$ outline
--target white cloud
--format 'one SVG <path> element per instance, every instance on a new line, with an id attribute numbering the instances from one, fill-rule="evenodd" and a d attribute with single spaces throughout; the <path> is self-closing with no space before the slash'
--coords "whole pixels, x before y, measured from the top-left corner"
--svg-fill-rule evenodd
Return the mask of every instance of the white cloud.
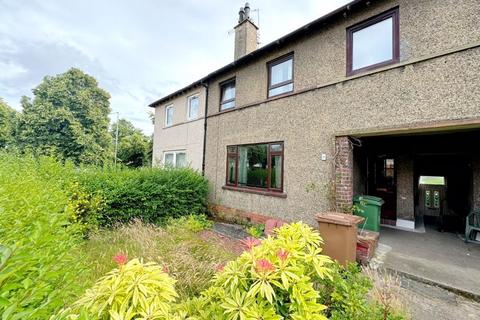
<path id="1" fill-rule="evenodd" d="M 12 79 L 26 73 L 28 71 L 24 67 L 11 61 L 0 61 L 0 80 Z"/>

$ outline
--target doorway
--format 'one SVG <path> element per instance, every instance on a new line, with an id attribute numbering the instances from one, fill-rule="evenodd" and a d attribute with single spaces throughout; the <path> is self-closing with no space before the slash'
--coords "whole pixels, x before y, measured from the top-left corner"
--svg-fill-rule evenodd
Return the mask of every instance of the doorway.
<path id="1" fill-rule="evenodd" d="M 397 217 L 396 210 L 396 199 L 397 195 L 396 188 L 396 173 L 395 158 L 388 155 L 374 155 L 370 157 L 369 166 L 370 166 L 369 171 L 371 173 L 368 193 L 374 196 L 382 198 L 384 201 L 381 211 L 381 224 L 395 225 Z"/>
<path id="2" fill-rule="evenodd" d="M 472 180 L 472 171 L 471 162 L 468 156 L 457 154 L 448 154 L 440 155 L 417 155 L 414 164 L 415 176 L 414 181 L 416 181 L 415 190 L 415 207 L 416 215 L 423 217 L 425 224 L 438 228 L 445 231 L 456 232 L 460 232 L 464 231 L 464 220 L 469 211 L 472 206 L 471 200 Z M 445 183 L 445 187 L 431 187 L 426 189 L 419 183 L 422 176 L 437 176 L 444 177 Z M 425 209 L 425 205 L 426 190 L 431 192 L 430 208 Z M 435 211 L 435 191 L 440 198 L 439 208 Z"/>

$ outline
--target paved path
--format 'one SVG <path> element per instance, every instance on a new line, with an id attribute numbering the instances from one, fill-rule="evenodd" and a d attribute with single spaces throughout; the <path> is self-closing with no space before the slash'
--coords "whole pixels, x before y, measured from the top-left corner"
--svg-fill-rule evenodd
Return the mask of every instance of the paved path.
<path id="1" fill-rule="evenodd" d="M 409 279 L 401 278 L 403 299 L 405 301 L 413 320 L 467 320 L 480 319 L 480 303 L 464 298 L 446 290 Z"/>
<path id="2" fill-rule="evenodd" d="M 386 268 L 409 274 L 436 283 L 476 295 L 480 298 L 480 245 L 471 243 L 465 244 L 461 238 L 454 234 L 450 233 L 442 233 L 428 228 L 426 233 L 417 233 L 391 229 L 387 228 L 382 228 L 380 236 L 380 244 L 391 249 L 385 255 L 383 259 Z"/>

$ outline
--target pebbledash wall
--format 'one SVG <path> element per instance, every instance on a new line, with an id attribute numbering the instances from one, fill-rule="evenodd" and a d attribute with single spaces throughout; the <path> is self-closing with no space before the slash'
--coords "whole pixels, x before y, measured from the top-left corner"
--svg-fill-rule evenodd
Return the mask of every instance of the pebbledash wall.
<path id="1" fill-rule="evenodd" d="M 186 91 L 183 95 L 175 97 L 175 98 L 155 108 L 155 119 L 153 149 L 153 161 L 154 165 L 162 165 L 165 152 L 176 152 L 180 151 L 186 153 L 186 161 L 189 166 L 199 171 L 203 170 L 202 169 L 204 144 L 204 130 L 206 91 L 204 86 L 199 86 Z M 188 98 L 197 94 L 199 98 L 199 106 L 198 117 L 190 121 L 187 116 Z M 173 125 L 167 127 L 165 121 L 166 121 L 165 108 L 172 105 L 174 110 L 173 121 Z"/>
<path id="2" fill-rule="evenodd" d="M 369 7 L 355 13 L 347 12 L 346 18 L 342 16 L 292 43 L 258 57 L 255 61 L 209 81 L 207 126 L 205 152 L 205 175 L 211 183 L 210 199 L 217 209 L 234 208 L 241 211 L 292 220 L 301 220 L 314 224 L 314 213 L 329 210 L 331 194 L 328 186 L 333 179 L 337 179 L 337 198 L 347 203 L 351 201 L 353 184 L 351 151 L 346 145 L 348 135 L 379 133 L 388 131 L 460 125 L 480 126 L 480 4 L 479 0 L 445 1 L 401 1 L 372 1 Z M 230 145 L 284 141 L 284 195 L 278 197 L 228 190 L 224 190 L 226 170 L 226 147 Z M 346 78 L 346 28 L 396 6 L 399 6 L 400 28 L 400 63 Z M 294 52 L 294 93 L 281 97 L 267 99 L 267 62 L 290 52 Z M 219 112 L 219 83 L 236 76 L 236 109 Z M 480 184 L 477 178 L 473 187 L 477 204 Z M 326 161 L 320 159 L 323 153 L 327 155 Z"/>

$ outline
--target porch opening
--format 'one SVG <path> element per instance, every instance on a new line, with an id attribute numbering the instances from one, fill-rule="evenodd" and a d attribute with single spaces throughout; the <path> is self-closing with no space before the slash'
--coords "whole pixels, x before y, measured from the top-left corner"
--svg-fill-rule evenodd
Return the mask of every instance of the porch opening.
<path id="1" fill-rule="evenodd" d="M 403 135 L 375 136 L 351 138 L 353 143 L 353 194 L 366 194 L 380 197 L 385 201 L 381 214 L 381 224 L 419 231 L 431 228 L 457 233 L 463 233 L 465 229 L 465 218 L 472 209 L 480 207 L 480 149 L 477 145 L 480 141 L 480 130 L 469 130 L 467 131 L 443 132 Z"/>

